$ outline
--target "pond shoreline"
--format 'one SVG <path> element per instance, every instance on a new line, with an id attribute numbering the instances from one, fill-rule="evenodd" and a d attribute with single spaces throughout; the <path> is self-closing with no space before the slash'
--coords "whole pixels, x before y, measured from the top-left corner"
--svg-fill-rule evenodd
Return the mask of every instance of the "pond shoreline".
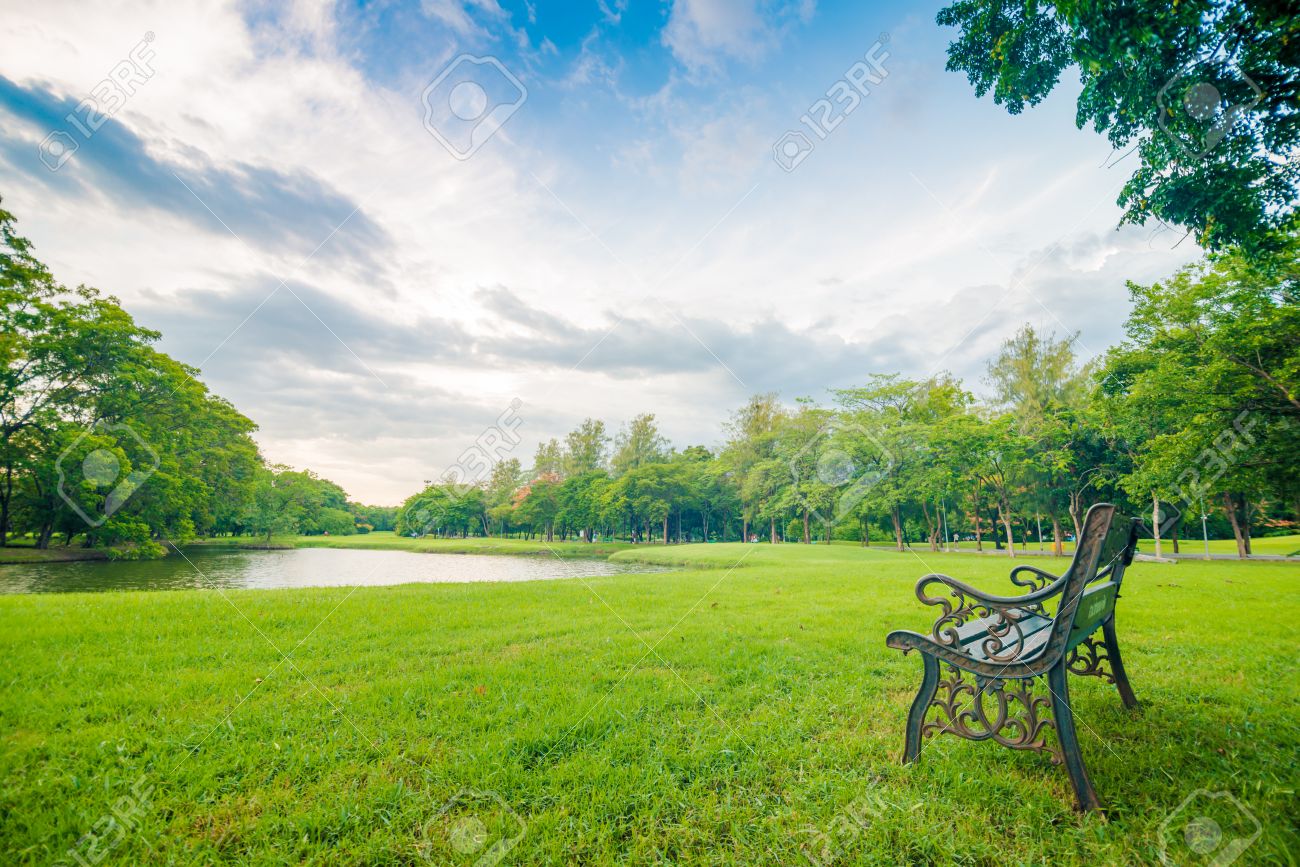
<path id="1" fill-rule="evenodd" d="M 616 552 L 651 547 L 620 542 L 596 542 L 558 541 L 550 542 L 493 537 L 469 537 L 462 539 L 402 537 L 389 531 L 345 536 L 311 536 L 277 537 L 268 545 L 261 540 L 228 537 L 192 541 L 183 546 L 219 549 L 242 549 L 281 550 L 311 548 L 324 548 L 344 550 L 382 550 L 421 553 L 539 557 L 555 557 L 561 559 L 607 559 Z"/>
<path id="2" fill-rule="evenodd" d="M 557 541 L 549 543 L 531 540 L 472 537 L 460 539 L 402 537 L 390 532 L 379 532 L 346 536 L 311 536 L 275 537 L 267 544 L 262 538 L 234 537 L 194 539 L 178 545 L 166 540 L 162 541 L 169 559 L 185 549 L 214 550 L 278 551 L 312 548 L 353 550 L 405 551 L 417 553 L 512 556 L 516 557 L 605 560 L 620 551 L 660 547 L 653 545 L 634 545 L 622 542 L 595 542 Z M 107 549 L 76 546 L 59 546 L 41 550 L 29 545 L 14 545 L 0 548 L 0 565 L 18 565 L 111 560 Z"/>
<path id="3" fill-rule="evenodd" d="M 8 546 L 0 549 L 0 565 L 15 565 L 93 561 L 104 561 L 109 559 L 107 553 L 101 549 L 73 547 L 63 547 L 40 549 L 30 546 Z"/>

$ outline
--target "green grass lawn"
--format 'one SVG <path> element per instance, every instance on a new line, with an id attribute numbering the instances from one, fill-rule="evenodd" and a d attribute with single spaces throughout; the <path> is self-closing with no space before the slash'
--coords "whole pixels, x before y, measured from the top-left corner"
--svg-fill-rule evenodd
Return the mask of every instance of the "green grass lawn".
<path id="1" fill-rule="evenodd" d="M 5 863 L 42 863 L 105 852 L 105 863 L 472 863 L 485 852 L 475 830 L 509 849 L 501 863 L 895 864 L 1145 863 L 1157 859 L 1160 834 L 1210 812 L 1230 837 L 1261 831 L 1239 863 L 1295 863 L 1298 776 L 1296 565 L 1277 563 L 1138 563 L 1130 570 L 1118 618 L 1127 664 L 1143 710 L 1124 711 L 1113 688 L 1093 677 L 1074 680 L 1072 698 L 1087 763 L 1110 817 L 1074 813 L 1067 775 L 1040 756 L 946 737 L 928 741 L 916 766 L 900 766 L 904 720 L 922 665 L 883 646 L 891 627 L 924 628 L 931 618 L 911 594 L 916 577 L 935 568 L 1008 592 L 1007 563 L 990 557 L 886 553 L 849 547 L 732 545 L 639 548 L 615 555 L 708 567 L 676 572 L 517 584 L 12 596 L 0 598 L 0 627 L 7 672 L 0 700 L 0 848 Z M 1254 818 L 1234 817 L 1226 799 L 1209 802 L 1199 792 L 1230 792 Z"/>
<path id="2" fill-rule="evenodd" d="M 1251 543 L 1252 554 L 1268 554 L 1288 556 L 1300 556 L 1300 534 L 1292 534 L 1287 536 L 1259 537 L 1252 538 Z M 1214 553 L 1236 554 L 1237 550 L 1235 540 L 1231 539 L 1217 540 L 1211 539 L 1209 543 L 1210 551 Z M 1183 553 L 1202 553 L 1206 544 L 1199 538 L 1181 540 Z"/>

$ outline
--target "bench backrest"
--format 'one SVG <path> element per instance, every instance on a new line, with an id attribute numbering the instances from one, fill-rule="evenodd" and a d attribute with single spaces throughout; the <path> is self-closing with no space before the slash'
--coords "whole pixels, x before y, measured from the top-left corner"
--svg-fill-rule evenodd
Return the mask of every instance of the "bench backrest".
<path id="1" fill-rule="evenodd" d="M 1052 635 L 1045 655 L 1057 656 L 1083 640 L 1112 614 L 1126 567 L 1132 562 L 1137 536 L 1137 522 L 1121 514 L 1114 505 L 1103 503 L 1092 506 L 1085 517 L 1073 560 L 1067 572 L 1061 603 L 1057 611 Z"/>

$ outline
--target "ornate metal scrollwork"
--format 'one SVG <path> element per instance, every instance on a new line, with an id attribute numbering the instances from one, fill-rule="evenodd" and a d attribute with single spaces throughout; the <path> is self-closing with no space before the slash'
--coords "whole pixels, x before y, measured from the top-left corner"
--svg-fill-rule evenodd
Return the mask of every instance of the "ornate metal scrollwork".
<path id="1" fill-rule="evenodd" d="M 927 711 L 927 720 L 922 726 L 923 738 L 948 732 L 964 739 L 979 741 L 991 739 L 1009 748 L 1042 752 L 1049 756 L 1053 764 L 1060 764 L 1064 759 L 1054 736 L 1055 724 L 1050 717 L 1050 698 L 1032 693 L 1033 679 L 1018 680 L 974 679 L 949 665 L 949 676 L 940 678 L 937 692 Z M 990 717 L 989 703 L 994 707 Z"/>
<path id="2" fill-rule="evenodd" d="M 972 597 L 935 576 L 919 581 L 916 591 L 917 598 L 925 605 L 940 607 L 941 613 L 931 628 L 931 636 L 937 643 L 959 650 L 964 650 L 958 629 L 970 621 L 984 619 L 987 632 L 980 642 L 986 663 L 1009 663 L 1017 660 L 1024 647 L 1025 635 L 1020 623 L 1025 618 L 1045 614 L 1041 604 L 1032 604 L 1019 607 L 1002 607 L 976 597 Z M 948 591 L 931 597 L 926 591 L 935 584 Z"/>
<path id="3" fill-rule="evenodd" d="M 1110 662 L 1105 643 L 1089 637 L 1070 651 L 1066 658 L 1066 669 L 1073 674 L 1083 676 L 1094 676 L 1104 678 L 1108 683 L 1115 684 L 1115 679 L 1108 662 Z"/>
<path id="4" fill-rule="evenodd" d="M 1038 591 L 1059 580 L 1059 577 L 1029 565 L 1021 565 L 1012 570 L 1010 577 L 1011 582 L 1016 585 L 1027 588 L 1031 591 Z"/>

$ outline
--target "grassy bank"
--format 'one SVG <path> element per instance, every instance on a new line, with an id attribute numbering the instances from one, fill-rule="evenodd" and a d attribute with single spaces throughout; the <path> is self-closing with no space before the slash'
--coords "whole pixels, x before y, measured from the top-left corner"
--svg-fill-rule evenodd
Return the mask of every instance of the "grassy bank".
<path id="1" fill-rule="evenodd" d="M 1120 629 L 1141 712 L 1123 711 L 1113 688 L 1094 678 L 1075 680 L 1073 699 L 1087 761 L 1111 819 L 1075 814 L 1065 773 L 1039 756 L 944 737 L 928 742 L 916 767 L 899 765 L 904 720 L 921 665 L 883 647 L 891 627 L 923 628 L 931 619 L 911 593 L 917 575 L 935 569 L 1010 591 L 1002 560 L 958 555 L 900 555 L 841 546 L 744 546 L 739 544 L 631 550 L 615 556 L 709 566 L 679 572 L 505 585 L 438 585 L 269 591 L 84 594 L 0 597 L 7 674 L 0 702 L 0 848 L 7 863 L 45 863 L 97 842 L 108 863 L 473 863 L 463 830 L 478 828 L 512 847 L 502 863 L 801 863 L 833 853 L 833 863 L 1132 863 L 1156 860 L 1162 824 L 1197 790 L 1231 792 L 1261 825 L 1242 863 L 1287 863 L 1300 846 L 1295 827 L 1297 767 L 1295 588 L 1300 572 L 1293 564 L 1219 562 L 1134 565 L 1120 610 Z M 113 832 L 114 808 L 130 833 Z"/>
<path id="2" fill-rule="evenodd" d="M 107 559 L 107 554 L 102 550 L 85 548 L 78 545 L 72 546 L 56 546 L 46 549 L 39 549 L 32 545 L 13 545 L 0 548 L 0 565 L 67 562 Z"/>

